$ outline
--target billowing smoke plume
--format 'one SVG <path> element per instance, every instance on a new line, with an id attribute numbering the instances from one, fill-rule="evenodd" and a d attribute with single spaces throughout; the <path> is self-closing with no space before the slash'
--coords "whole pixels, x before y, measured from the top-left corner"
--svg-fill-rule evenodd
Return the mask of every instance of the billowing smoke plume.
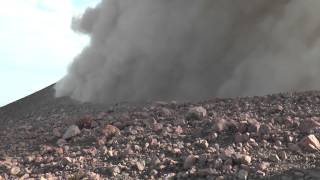
<path id="1" fill-rule="evenodd" d="M 277 92 L 315 89 L 320 87 L 320 0 L 314 0 L 145 0 L 103 0 L 97 7 L 87 9 L 82 17 L 74 20 L 73 28 L 77 31 L 87 34 L 91 37 L 91 42 L 74 61 L 70 67 L 68 75 L 61 80 L 56 86 L 56 96 L 69 96 L 82 101 L 100 101 L 104 102 L 169 99 L 184 100 L 191 100 L 217 96 L 231 96 L 258 95 Z"/>

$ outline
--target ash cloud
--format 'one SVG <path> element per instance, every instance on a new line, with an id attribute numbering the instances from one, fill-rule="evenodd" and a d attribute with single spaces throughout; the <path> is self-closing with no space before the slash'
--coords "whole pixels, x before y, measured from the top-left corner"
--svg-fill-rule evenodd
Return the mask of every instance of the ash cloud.
<path id="1" fill-rule="evenodd" d="M 55 85 L 56 96 L 68 96 L 81 101 L 106 102 L 150 100 L 198 100 L 214 96 L 222 97 L 256 95 L 279 92 L 318 89 L 320 88 L 320 10 L 320 1 L 316 0 L 240 0 L 112 0 L 104 0 L 94 8 L 88 8 L 82 16 L 74 19 L 72 26 L 74 30 L 89 35 L 91 39 L 90 44 L 73 61 L 66 76 Z"/>

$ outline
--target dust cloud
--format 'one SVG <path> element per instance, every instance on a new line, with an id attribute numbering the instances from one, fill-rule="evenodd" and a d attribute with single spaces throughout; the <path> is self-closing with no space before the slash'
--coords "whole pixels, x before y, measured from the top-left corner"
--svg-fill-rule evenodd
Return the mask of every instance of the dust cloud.
<path id="1" fill-rule="evenodd" d="M 253 95 L 260 95 L 279 92 L 320 89 L 320 0 L 164 0 L 104 0 L 94 8 L 88 8 L 81 17 L 74 18 L 72 28 L 76 31 L 86 34 L 91 38 L 90 43 L 74 60 L 70 66 L 67 75 L 56 84 L 56 97 L 69 96 L 80 101 L 105 102 L 153 100 L 199 100 L 211 97 L 227 97 Z"/>

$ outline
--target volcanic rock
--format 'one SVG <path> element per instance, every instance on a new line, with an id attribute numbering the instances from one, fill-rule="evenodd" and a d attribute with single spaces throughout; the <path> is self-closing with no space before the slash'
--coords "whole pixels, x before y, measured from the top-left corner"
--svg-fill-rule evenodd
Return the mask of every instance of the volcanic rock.
<path id="1" fill-rule="evenodd" d="M 112 125 L 106 125 L 102 130 L 101 132 L 103 132 L 101 133 L 107 137 L 109 137 L 120 134 L 120 130 L 116 127 Z"/>
<path id="2" fill-rule="evenodd" d="M 66 140 L 70 139 L 71 138 L 80 134 L 81 132 L 78 126 L 74 125 L 73 125 L 69 126 L 69 127 L 63 135 L 63 136 L 62 138 Z"/>
<path id="3" fill-rule="evenodd" d="M 317 125 L 320 108 L 320 92 L 287 93 L 253 97 L 246 97 L 229 99 L 217 98 L 201 102 L 177 103 L 164 103 L 160 105 L 152 103 L 131 104 L 127 103 L 121 103 L 114 105 L 106 105 L 75 102 L 66 98 L 53 99 L 53 94 L 43 91 L 19 102 L 0 109 L 0 176 L 4 179 L 15 179 L 19 178 L 32 179 L 66 179 L 70 178 L 107 179 L 164 179 L 168 177 L 180 179 L 278 179 L 286 178 L 293 179 L 320 179 L 319 168 L 310 169 L 319 165 L 319 133 Z M 94 123 L 83 123 L 81 131 L 72 125 L 75 119 L 81 119 L 91 117 Z M 186 119 L 187 114 L 193 107 L 201 107 L 194 119 Z M 66 127 L 65 135 L 70 128 L 73 135 L 62 138 L 61 132 Z M 108 111 L 108 114 L 98 118 L 99 113 Z M 307 123 L 312 121 L 312 126 L 304 128 Z M 41 121 L 35 121 L 36 117 L 41 117 Z M 209 113 L 202 113 L 203 108 Z M 282 110 L 276 108 L 282 106 Z"/>
<path id="4" fill-rule="evenodd" d="M 249 120 L 248 118 L 248 131 L 251 132 L 258 132 L 260 127 L 260 123 L 255 119 L 250 118 Z"/>
<path id="5" fill-rule="evenodd" d="M 280 162 L 280 159 L 278 155 L 276 154 L 271 154 L 269 158 L 271 161 L 276 162 Z"/>
<path id="6" fill-rule="evenodd" d="M 238 178 L 241 180 L 246 180 L 248 177 L 248 172 L 245 170 L 240 170 L 238 173 Z"/>
<path id="7" fill-rule="evenodd" d="M 19 167 L 14 166 L 14 168 L 13 166 L 10 170 L 10 174 L 13 175 L 18 175 L 20 172 L 21 171 Z"/>
<path id="8" fill-rule="evenodd" d="M 185 160 L 183 165 L 184 169 L 189 169 L 196 163 L 197 159 L 197 157 L 193 155 L 189 155 Z"/>
<path id="9" fill-rule="evenodd" d="M 316 136 L 312 134 L 307 136 L 302 139 L 301 140 L 299 143 L 300 147 L 308 151 L 319 151 L 320 149 L 320 145 L 319 141 L 316 137 Z"/>
<path id="10" fill-rule="evenodd" d="M 86 117 L 79 119 L 77 123 L 76 123 L 79 128 L 79 129 L 83 129 L 84 128 L 88 129 L 92 128 L 94 124 L 94 120 L 90 117 L 86 116 L 88 117 Z"/>
<path id="11" fill-rule="evenodd" d="M 196 106 L 198 107 L 194 107 L 190 108 L 187 114 L 186 119 L 191 120 L 199 120 L 207 116 L 207 111 L 204 107 L 200 106 Z"/>
<path id="12" fill-rule="evenodd" d="M 318 128 L 320 127 L 320 119 L 315 117 L 312 118 L 308 119 L 307 119 L 302 122 L 299 127 L 299 128 L 302 133 L 308 133 L 312 131 L 313 129 Z"/>

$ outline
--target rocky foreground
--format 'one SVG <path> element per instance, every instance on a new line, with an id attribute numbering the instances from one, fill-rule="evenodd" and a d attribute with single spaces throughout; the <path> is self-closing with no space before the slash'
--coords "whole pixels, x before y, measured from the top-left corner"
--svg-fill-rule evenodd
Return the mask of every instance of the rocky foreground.
<path id="1" fill-rule="evenodd" d="M 52 86 L 40 92 L 0 109 L 0 179 L 179 179 L 211 179 L 215 180 L 234 179 L 248 179 L 315 180 L 320 179 L 320 92 L 310 92 L 278 94 L 259 97 L 252 97 L 228 99 L 214 99 L 196 103 L 154 102 L 137 105 L 125 103 L 109 106 L 104 105 L 82 104 L 66 99 L 53 99 L 52 94 Z"/>

